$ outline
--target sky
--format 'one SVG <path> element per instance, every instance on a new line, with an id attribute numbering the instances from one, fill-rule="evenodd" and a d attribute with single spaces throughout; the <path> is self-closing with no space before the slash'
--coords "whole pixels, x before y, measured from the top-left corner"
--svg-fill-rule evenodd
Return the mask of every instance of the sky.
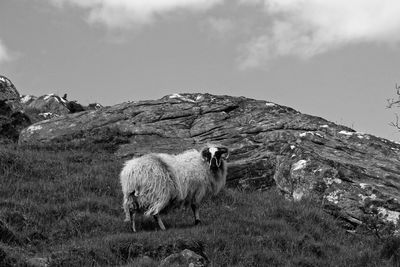
<path id="1" fill-rule="evenodd" d="M 33 0 L 0 0 L 0 75 L 5 75 L 14 83 L 20 93 L 39 96 L 50 93 L 67 94 L 69 99 L 85 104 L 97 102 L 107 106 L 124 102 L 159 98 L 172 93 L 208 93 L 222 95 L 242 96 L 269 101 L 294 108 L 300 112 L 325 118 L 336 123 L 351 127 L 358 131 L 400 141 L 400 132 L 388 124 L 395 119 L 396 109 L 386 109 L 387 99 L 396 96 L 395 84 L 400 82 L 400 1 L 395 0 Z"/>

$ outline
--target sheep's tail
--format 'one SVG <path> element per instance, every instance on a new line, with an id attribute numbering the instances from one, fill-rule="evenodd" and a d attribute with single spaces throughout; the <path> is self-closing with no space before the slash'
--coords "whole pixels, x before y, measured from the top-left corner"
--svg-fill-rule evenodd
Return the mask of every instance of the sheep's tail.
<path id="1" fill-rule="evenodd" d="M 139 158 L 137 158 L 127 162 L 121 174 L 121 179 L 122 187 L 126 189 L 125 192 L 132 193 L 133 192 L 139 207 L 147 216 L 159 214 L 162 209 L 166 207 L 171 199 L 177 197 L 178 192 L 173 171 L 169 168 L 167 164 L 154 154 L 152 154 Z"/>

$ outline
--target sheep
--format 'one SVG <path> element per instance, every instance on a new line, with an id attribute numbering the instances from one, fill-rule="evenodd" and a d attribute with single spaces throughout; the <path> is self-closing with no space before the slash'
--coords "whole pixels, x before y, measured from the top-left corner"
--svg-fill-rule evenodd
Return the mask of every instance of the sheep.
<path id="1" fill-rule="evenodd" d="M 160 217 L 160 212 L 169 210 L 169 208 L 184 205 L 190 205 L 194 215 L 195 225 L 200 224 L 199 207 L 200 203 L 205 196 L 211 193 L 215 195 L 226 185 L 227 165 L 225 161 L 229 155 L 229 149 L 223 146 L 208 145 L 199 152 L 195 149 L 189 150 L 177 155 L 173 155 L 162 153 L 153 153 L 129 160 L 125 164 L 120 174 L 120 178 L 123 194 L 123 208 L 125 215 L 125 222 L 131 222 L 132 231 L 136 233 L 135 222 L 135 213 L 142 213 L 146 216 L 153 216 L 162 231 L 166 229 Z"/>

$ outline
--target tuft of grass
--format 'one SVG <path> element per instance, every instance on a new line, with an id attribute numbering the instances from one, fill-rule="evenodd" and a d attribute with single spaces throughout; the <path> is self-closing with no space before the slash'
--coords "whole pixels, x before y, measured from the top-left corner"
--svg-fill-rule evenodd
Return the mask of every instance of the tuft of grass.
<path id="1" fill-rule="evenodd" d="M 398 262 L 400 242 L 396 239 L 379 242 L 371 235 L 349 234 L 342 229 L 334 218 L 327 214 L 314 202 L 307 200 L 294 203 L 286 200 L 273 189 L 262 192 L 242 192 L 226 188 L 218 196 L 207 199 L 200 208 L 203 223 L 199 226 L 193 226 L 194 220 L 190 209 L 178 209 L 162 216 L 168 231 L 160 231 L 151 218 L 138 217 L 138 233 L 131 233 L 128 224 L 123 222 L 122 201 L 119 178 L 122 161 L 106 151 L 91 152 L 73 149 L 58 151 L 34 148 L 22 148 L 10 145 L 0 147 L 0 221 L 21 241 L 17 243 L 5 243 L 0 240 L 0 265 L 23 265 L 33 258 L 45 260 L 51 266 L 85 266 L 92 265 L 107 266 L 111 265 L 156 266 L 163 259 L 173 253 L 189 249 L 204 257 L 211 266 L 392 266 Z"/>

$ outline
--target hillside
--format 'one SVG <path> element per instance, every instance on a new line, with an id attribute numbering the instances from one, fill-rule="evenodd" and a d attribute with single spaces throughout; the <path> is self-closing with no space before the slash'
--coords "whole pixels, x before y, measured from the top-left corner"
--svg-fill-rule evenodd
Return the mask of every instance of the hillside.
<path id="1" fill-rule="evenodd" d="M 24 264 L 39 266 L 123 265 L 127 264 L 155 266 L 172 253 L 183 253 L 186 248 L 197 253 L 202 265 L 221 266 L 256 266 L 266 262 L 278 266 L 367 266 L 389 266 L 400 262 L 400 239 L 396 236 L 400 211 L 400 144 L 364 133 L 267 101 L 238 97 L 203 94 L 174 94 L 155 100 L 128 102 L 109 107 L 97 105 L 84 106 L 53 94 L 38 97 L 21 95 L 7 78 L 0 80 L 0 191 L 0 265 L 11 266 Z M 142 220 L 141 232 L 133 235 L 122 221 L 121 196 L 118 174 L 125 159 L 151 152 L 177 153 L 190 148 L 199 148 L 210 142 L 223 144 L 230 148 L 227 189 L 222 195 L 207 201 L 201 212 L 207 223 L 199 227 L 192 227 L 190 212 L 175 211 L 166 216 L 167 232 L 159 233 L 151 221 Z M 180 257 L 176 254 L 168 258 Z"/>
<path id="2" fill-rule="evenodd" d="M 158 100 L 128 102 L 97 110 L 80 112 L 36 123 L 22 131 L 19 140 L 19 145 L 31 147 L 38 146 L 78 148 L 82 146 L 93 146 L 102 147 L 111 151 L 121 158 L 153 152 L 162 152 L 175 153 L 194 147 L 198 148 L 208 142 L 222 143 L 231 149 L 231 155 L 229 161 L 228 185 L 233 188 L 252 191 L 276 187 L 289 199 L 315 198 L 323 205 L 326 211 L 340 217 L 350 230 L 361 223 L 363 216 L 369 214 L 371 209 L 377 209 L 385 221 L 396 222 L 400 212 L 400 144 L 370 135 L 357 132 L 351 129 L 328 121 L 322 118 L 300 113 L 294 109 L 266 101 L 250 99 L 243 97 L 219 96 L 207 94 L 174 94 Z"/>
<path id="3" fill-rule="evenodd" d="M 190 210 L 177 210 L 163 217 L 168 230 L 164 232 L 159 232 L 152 220 L 139 219 L 139 233 L 131 233 L 128 225 L 124 223 L 121 205 L 122 196 L 118 179 L 122 161 L 111 153 L 98 151 L 94 153 L 84 151 L 91 149 L 60 151 L 24 149 L 13 146 L 0 146 L 0 153 L 0 262 L 2 266 L 157 266 L 167 256 L 188 248 L 204 258 L 203 263 L 212 266 L 390 266 L 399 261 L 398 249 L 400 242 L 389 235 L 378 238 L 371 231 L 360 228 L 354 233 L 345 232 L 334 217 L 328 216 L 316 202 L 305 200 L 294 202 L 288 201 L 274 189 L 258 192 L 249 192 L 227 189 L 218 196 L 207 200 L 201 208 L 203 224 L 195 228 Z"/>

